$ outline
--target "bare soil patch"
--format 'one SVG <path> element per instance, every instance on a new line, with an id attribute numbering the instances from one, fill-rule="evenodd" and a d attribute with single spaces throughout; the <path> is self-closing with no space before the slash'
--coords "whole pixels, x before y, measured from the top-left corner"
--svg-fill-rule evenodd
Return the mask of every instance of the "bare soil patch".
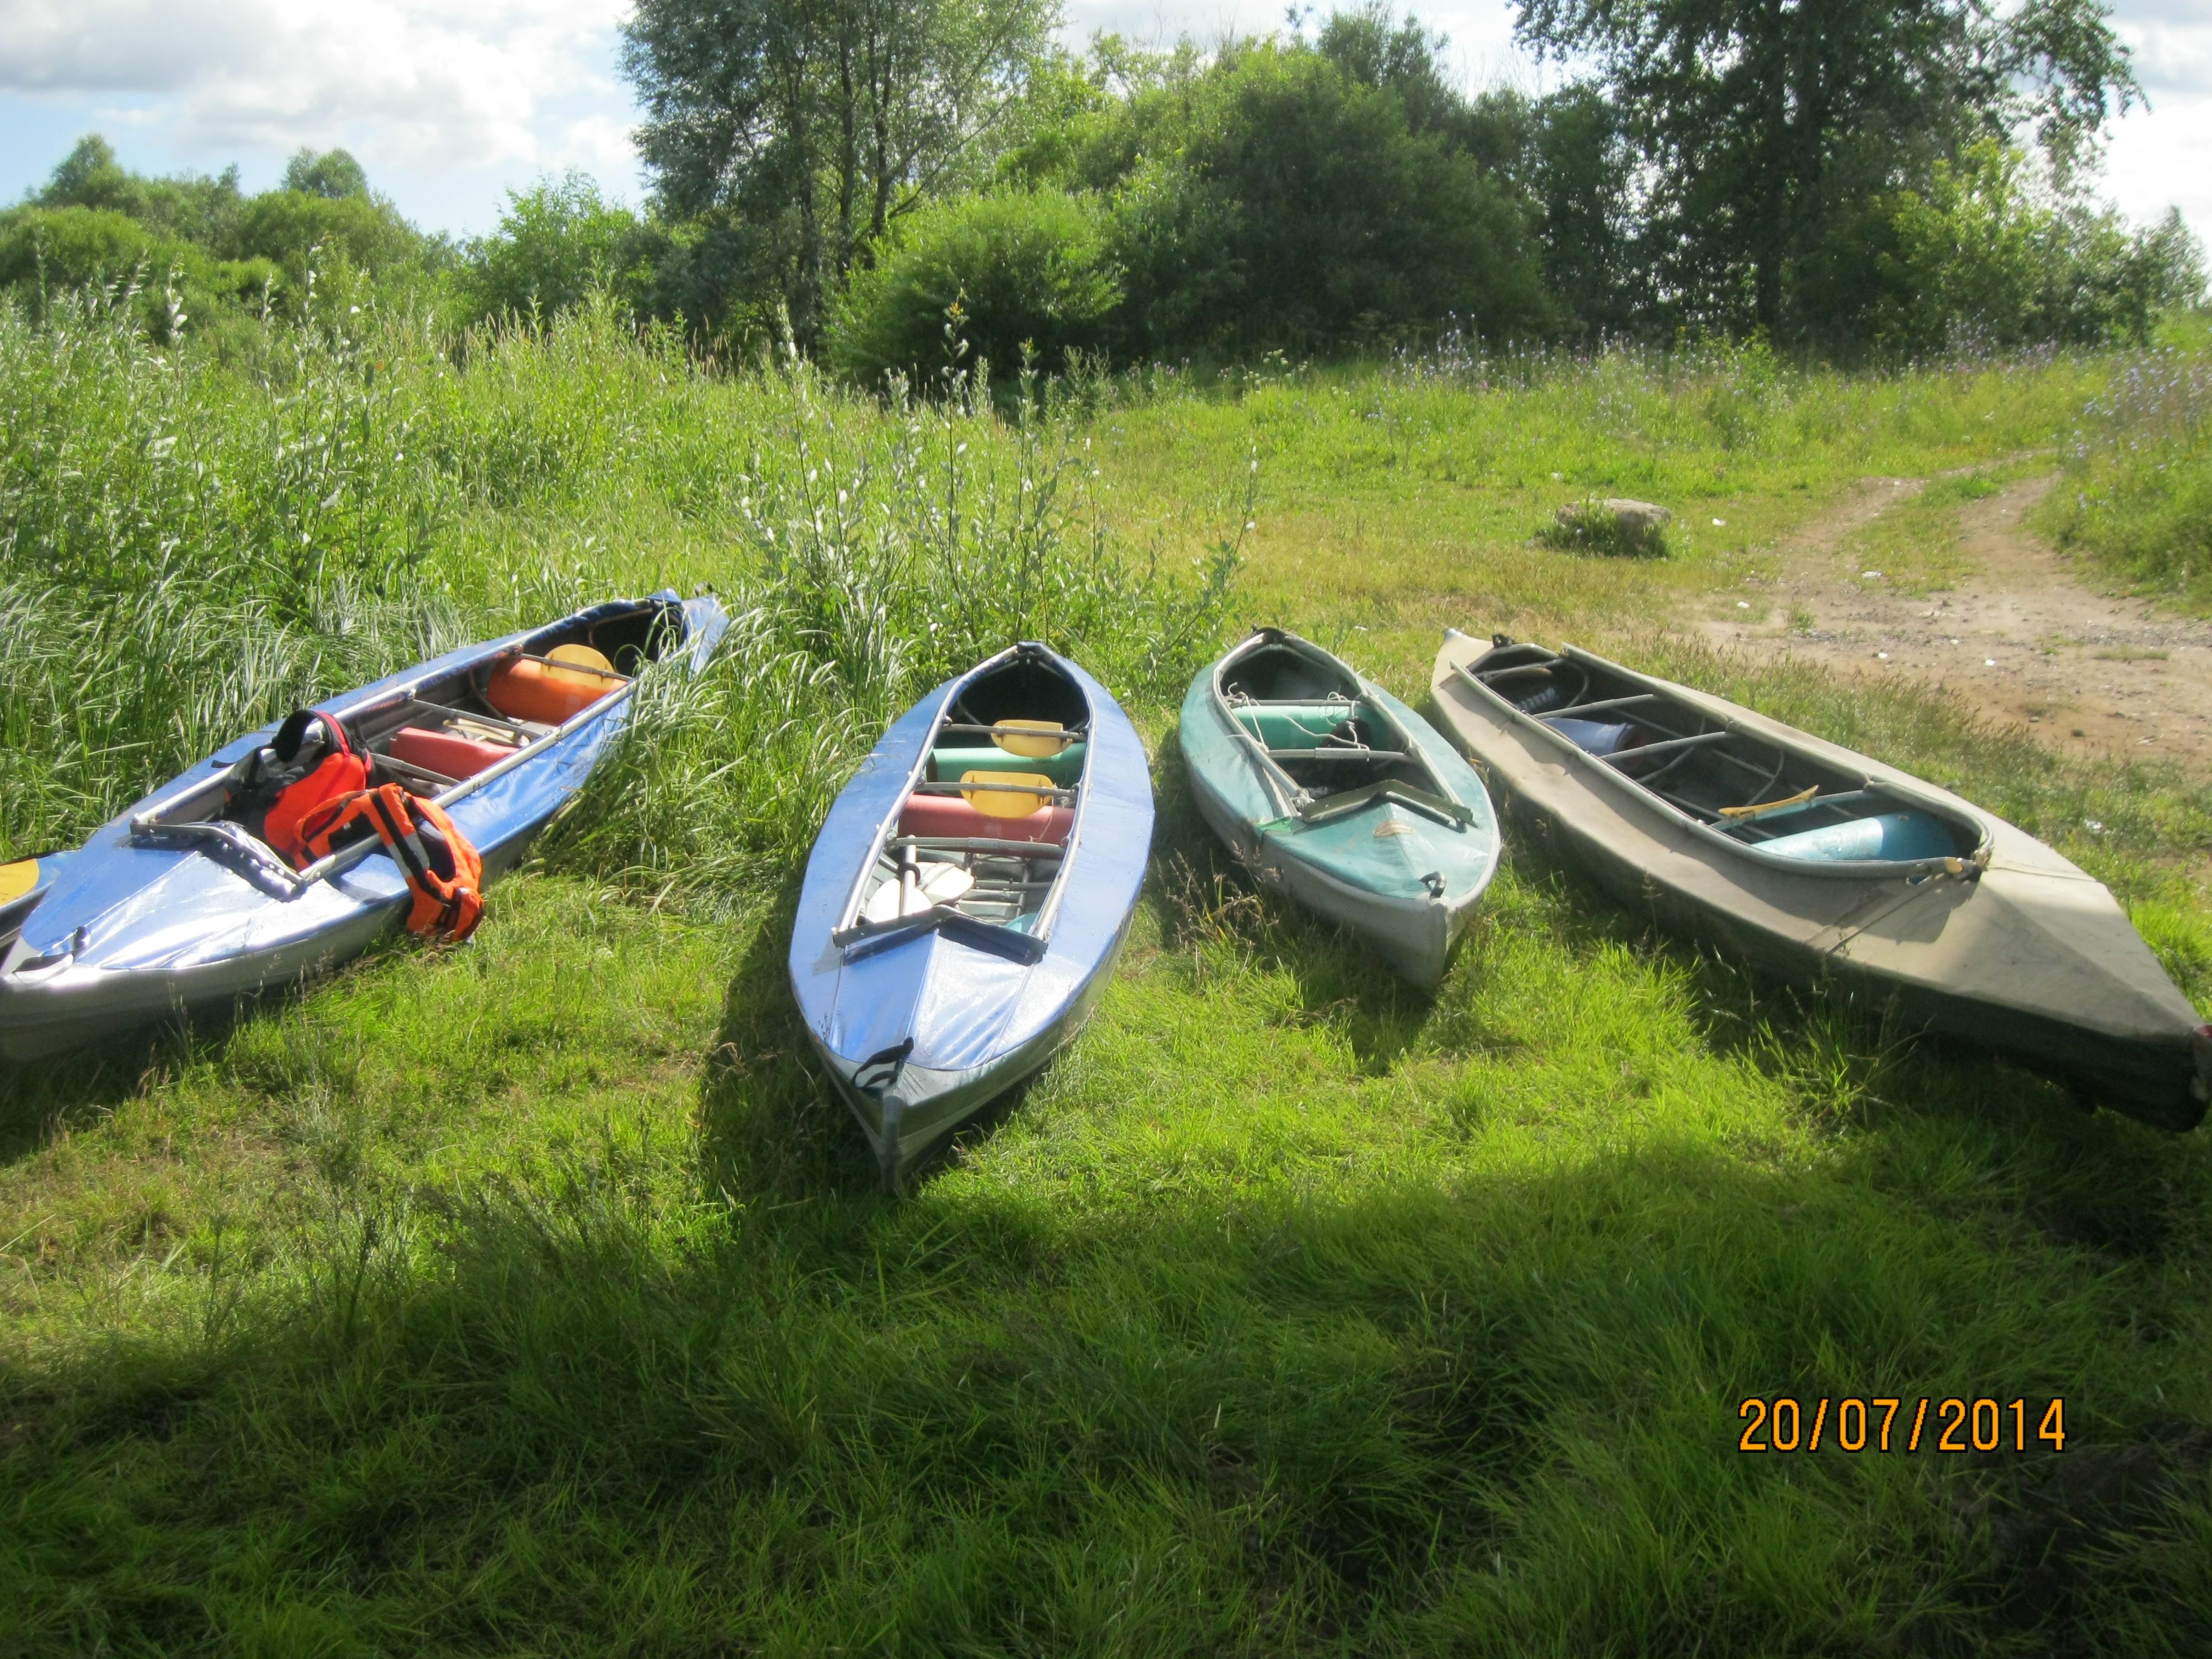
<path id="1" fill-rule="evenodd" d="M 2083 585 L 2072 565 L 2024 526 L 2023 517 L 2055 481 L 2040 476 L 1961 507 L 1957 529 L 1968 574 L 1950 588 L 1916 597 L 1857 569 L 1849 554 L 1854 533 L 1918 493 L 1925 480 L 1863 479 L 1850 500 L 1785 544 L 1769 616 L 1707 621 L 1701 626 L 1715 644 L 1760 658 L 1810 660 L 1866 678 L 1911 677 L 1963 702 L 1985 720 L 2030 727 L 2039 741 L 2064 752 L 2179 760 L 2197 772 L 2212 772 L 2212 623 L 2163 614 L 2148 602 L 2101 594 Z"/>

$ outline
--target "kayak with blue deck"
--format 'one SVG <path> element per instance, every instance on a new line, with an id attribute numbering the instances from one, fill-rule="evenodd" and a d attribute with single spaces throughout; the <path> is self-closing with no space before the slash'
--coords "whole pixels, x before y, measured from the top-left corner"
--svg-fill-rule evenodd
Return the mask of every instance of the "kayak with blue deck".
<path id="1" fill-rule="evenodd" d="M 805 1024 L 833 1083 L 871 1141 L 887 1189 L 990 1101 L 1042 1066 L 1079 1028 L 1103 992 L 1124 940 L 1148 857 L 1154 810 L 1146 757 L 1136 732 L 1107 690 L 1073 663 L 1042 645 L 1024 642 L 938 687 L 890 726 L 833 805 L 808 860 L 789 953 L 789 973 Z"/>
<path id="2" fill-rule="evenodd" d="M 1350 928 L 1414 985 L 1433 987 L 1496 868 L 1501 847 L 1490 800 L 1480 778 L 1424 718 L 1320 646 L 1277 629 L 1259 629 L 1195 677 L 1182 707 L 1179 740 L 1200 814 L 1255 878 Z"/>
<path id="3" fill-rule="evenodd" d="M 119 814 L 55 867 L 0 959 L 0 1053 L 16 1061 L 37 1060 L 144 1025 L 297 981 L 356 955 L 409 914 L 420 897 L 390 845 L 366 831 L 318 856 L 285 851 L 283 802 L 309 766 L 350 757 L 358 786 L 437 810 L 479 857 L 484 881 L 518 861 L 532 836 L 571 800 L 627 724 L 636 676 L 657 661 L 696 672 L 729 624 L 718 600 L 665 593 L 598 605 L 550 624 L 451 652 L 241 737 Z"/>
<path id="4" fill-rule="evenodd" d="M 2108 890 L 2051 848 L 1954 793 L 1723 699 L 1624 667 L 1571 645 L 1560 650 L 1447 630 L 1431 682 L 1438 722 L 1485 771 L 1510 811 L 1623 902 L 1778 974 L 1893 1010 L 1909 1025 L 1975 1042 L 2057 1077 L 2081 1097 L 2166 1129 L 2186 1131 L 2202 1120 L 2212 1087 L 2212 1028 L 2167 975 Z"/>
<path id="5" fill-rule="evenodd" d="M 67 853 L 54 853 L 15 860 L 0 866 L 0 948 L 3 948 L 17 936 L 26 918 L 45 898 L 68 859 Z"/>

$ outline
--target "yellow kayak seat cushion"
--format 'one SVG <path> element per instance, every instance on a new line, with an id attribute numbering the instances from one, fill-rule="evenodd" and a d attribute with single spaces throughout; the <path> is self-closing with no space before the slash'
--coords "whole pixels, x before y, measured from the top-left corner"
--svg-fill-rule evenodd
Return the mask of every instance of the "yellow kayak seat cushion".
<path id="1" fill-rule="evenodd" d="M 1050 797 L 1036 792 L 1054 788 L 1053 780 L 1043 774 L 969 770 L 961 776 L 962 798 L 986 817 L 1012 819 L 1029 817 L 1051 804 Z M 1013 788 L 994 787 L 991 785 L 1018 786 Z"/>
<path id="2" fill-rule="evenodd" d="M 1026 758 L 1041 759 L 1058 754 L 1071 740 L 1059 734 L 1062 729 L 1059 721 L 1022 719 L 1002 719 L 994 722 L 993 743 L 1009 753 Z"/>

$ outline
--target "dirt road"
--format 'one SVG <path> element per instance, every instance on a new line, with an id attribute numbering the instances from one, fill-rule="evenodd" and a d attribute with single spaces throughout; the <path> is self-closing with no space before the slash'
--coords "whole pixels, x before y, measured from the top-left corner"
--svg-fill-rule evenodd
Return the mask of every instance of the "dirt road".
<path id="1" fill-rule="evenodd" d="M 2145 602 L 2104 596 L 2082 585 L 2067 562 L 2023 526 L 2023 515 L 2052 484 L 2049 477 L 2026 480 L 1960 508 L 1957 528 L 1968 574 L 1951 589 L 1917 597 L 1890 589 L 1850 556 L 1854 535 L 1918 492 L 1921 480 L 1867 479 L 1846 503 L 1785 544 L 1771 615 L 1763 621 L 1717 619 L 1702 624 L 1714 643 L 1756 656 L 1790 655 L 1869 677 L 1911 676 L 1963 701 L 1991 721 L 2027 725 L 2048 747 L 2076 753 L 2158 757 L 2212 773 L 2212 624 L 2164 614 Z"/>

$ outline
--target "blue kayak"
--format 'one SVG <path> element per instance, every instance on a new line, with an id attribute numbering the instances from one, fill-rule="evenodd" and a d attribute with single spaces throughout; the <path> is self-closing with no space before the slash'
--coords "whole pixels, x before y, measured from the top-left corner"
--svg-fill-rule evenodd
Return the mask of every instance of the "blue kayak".
<path id="1" fill-rule="evenodd" d="M 1125 936 L 1148 858 L 1153 808 L 1146 753 L 1115 699 L 1085 672 L 1042 645 L 1023 643 L 937 688 L 891 726 L 833 805 L 808 863 L 788 961 L 794 992 L 811 1040 L 874 1147 L 887 1188 L 988 1101 L 1041 1066 L 1076 1030 L 1102 993 Z"/>
<path id="2" fill-rule="evenodd" d="M 64 860 L 0 958 L 0 1052 L 16 1061 L 40 1059 L 144 1024 L 297 981 L 358 953 L 408 911 L 412 890 L 380 841 L 363 838 L 302 866 L 269 844 L 274 813 L 258 779 L 296 721 L 244 735 L 125 811 Z M 643 599 L 609 601 L 543 627 L 463 648 L 316 705 L 313 714 L 336 722 L 367 765 L 371 785 L 395 784 L 441 806 L 482 856 L 485 879 L 513 866 L 534 835 L 572 798 L 626 725 L 636 674 L 657 660 L 698 671 L 728 625 L 719 601 L 662 592 Z"/>

